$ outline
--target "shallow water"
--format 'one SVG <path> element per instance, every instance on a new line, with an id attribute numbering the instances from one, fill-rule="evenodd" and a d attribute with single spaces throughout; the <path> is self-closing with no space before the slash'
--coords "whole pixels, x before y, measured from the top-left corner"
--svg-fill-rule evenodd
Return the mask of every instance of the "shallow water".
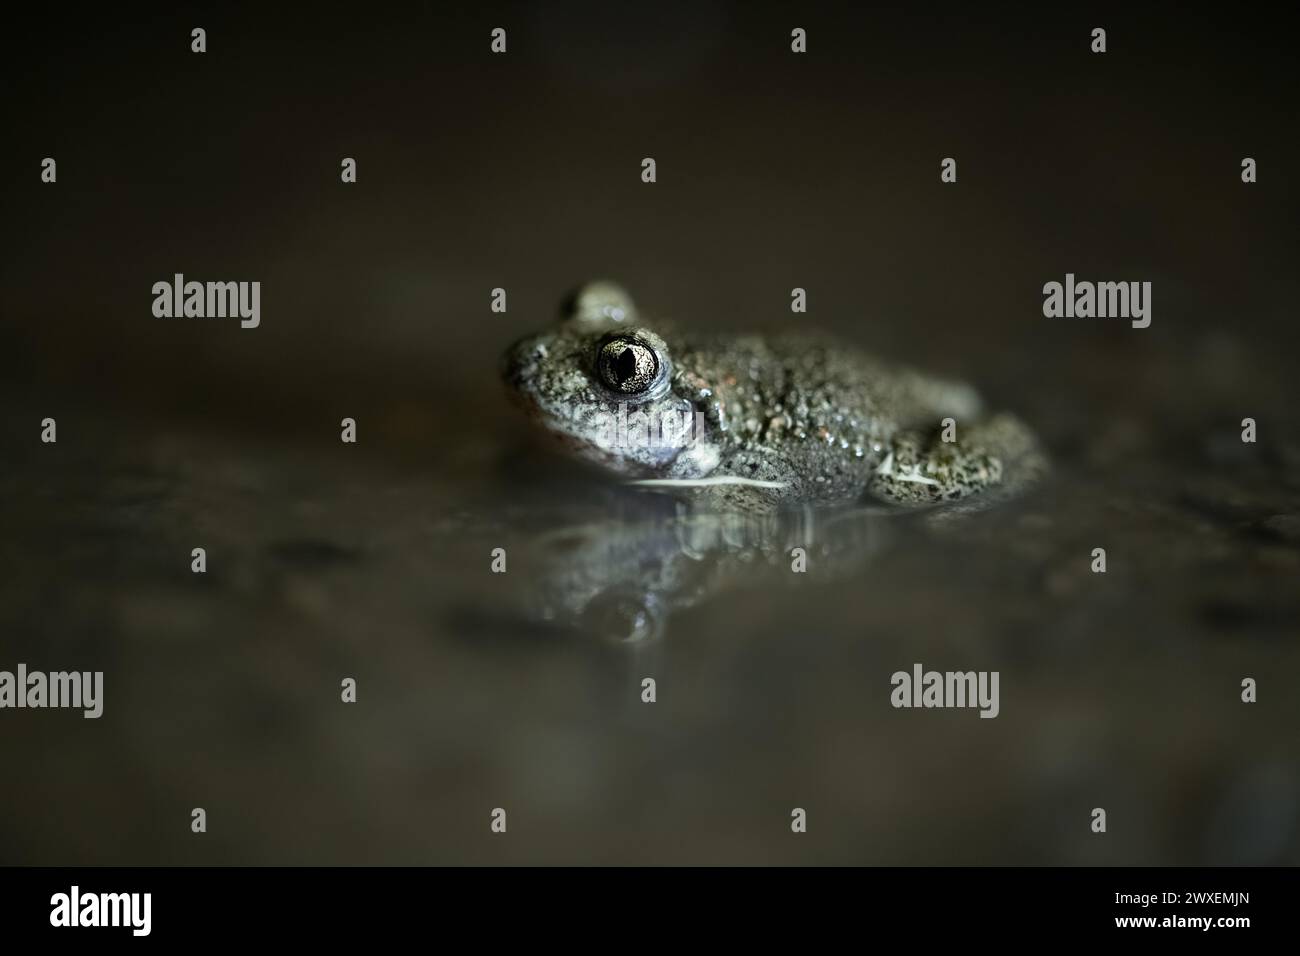
<path id="1" fill-rule="evenodd" d="M 179 71 L 154 48 L 167 25 L 116 32 L 110 50 L 16 72 L 15 101 L 43 104 L 14 125 L 27 143 L 78 131 L 58 193 L 21 190 L 5 207 L 26 240 L 3 268 L 0 666 L 105 671 L 105 716 L 30 710 L 0 712 L 0 863 L 1300 863 L 1300 417 L 1295 406 L 1296 187 L 1278 171 L 1243 194 L 1237 154 L 1296 156 L 1294 113 L 1251 37 L 1177 45 L 1163 20 L 1114 20 L 1113 33 L 1165 38 L 1096 72 L 1051 26 L 922 18 L 898 24 L 865 60 L 857 38 L 881 31 L 865 13 L 822 13 L 811 25 L 821 58 L 790 64 L 783 17 L 705 5 L 680 36 L 655 13 L 521 20 L 518 57 L 493 72 L 449 39 L 431 63 L 427 38 L 481 25 L 438 21 L 421 30 L 320 19 L 212 31 L 238 44 L 239 83 L 222 69 Z M 621 279 L 646 311 L 712 331 L 817 324 L 879 353 L 972 382 L 1039 430 L 1055 466 L 1024 498 L 951 522 L 846 509 L 746 525 L 683 512 L 669 499 L 622 487 L 542 451 L 501 393 L 496 363 L 507 342 L 548 322 L 567 287 L 599 274 Z M 148 287 L 175 271 L 264 282 L 261 328 L 152 319 Z M 1155 282 L 1152 327 L 1042 317 L 1040 288 L 1066 273 Z M 924 667 L 1001 673 L 1001 714 L 891 708 L 891 673 Z M 198 102 L 229 139 L 157 155 L 158 121 Z M 648 148 L 661 157 L 661 181 L 647 194 L 635 173 Z M 952 150 L 962 158 L 959 186 L 941 191 L 936 162 Z M 333 182 L 344 149 L 361 155 L 357 190 Z M 1079 114 L 1104 125 L 1106 148 L 1078 140 Z M 791 287 L 809 288 L 809 315 L 790 315 Z M 488 312 L 490 289 L 510 291 L 506 315 Z M 58 418 L 58 444 L 38 442 L 43 417 Z M 360 424 L 356 446 L 338 441 L 344 415 Z M 207 809 L 208 833 L 190 833 L 190 808 Z M 488 831 L 495 807 L 508 810 L 507 837 Z M 207 574 L 190 573 L 191 548 L 207 548 Z M 1258 704 L 1240 702 L 1242 678 L 1258 679 Z M 808 833 L 789 832 L 793 807 L 808 810 Z M 1089 832 L 1094 806 L 1108 811 L 1106 835 Z M 808 572 L 790 571 L 794 545 L 807 548 Z M 1245 416 L 1259 421 L 1257 443 L 1239 440 Z M 344 677 L 357 679 L 357 703 L 339 701 Z M 1107 573 L 1090 572 L 1095 547 L 1107 549 Z M 642 678 L 657 680 L 657 702 L 641 702 Z M 370 69 L 340 74 L 339 52 Z"/>
<path id="2" fill-rule="evenodd" d="M 1160 466 L 1128 457 L 1122 482 L 1102 483 L 1084 461 L 1119 454 L 1095 443 L 1066 458 L 1037 492 L 995 510 L 947 522 L 854 509 L 769 519 L 709 519 L 532 451 L 510 427 L 456 467 L 388 460 L 364 446 L 282 446 L 176 430 L 136 432 L 87 412 L 88 449 L 62 431 L 59 444 L 27 451 L 5 480 L 5 660 L 106 671 L 105 717 L 87 722 L 63 712 L 8 712 L 3 728 L 6 759 L 27 770 L 4 793 L 8 862 L 361 861 L 1294 862 L 1300 797 L 1296 704 L 1283 679 L 1300 663 L 1296 462 L 1189 438 L 1187 475 L 1171 485 Z M 1002 713 L 891 709 L 889 675 L 918 663 L 942 670 L 999 670 Z M 186 828 L 191 805 L 208 810 L 211 832 L 197 845 Z M 1107 807 L 1111 838 L 1094 839 L 1086 825 L 1091 807 Z M 807 839 L 791 840 L 787 821 L 793 806 L 809 811 Z M 488 812 L 509 811 L 509 842 L 488 835 Z M 1243 675 L 1260 680 L 1259 704 L 1237 700 Z M 787 548 L 806 546 L 810 569 L 794 575 Z M 190 548 L 207 548 L 208 573 L 190 573 Z M 357 678 L 358 703 L 339 702 L 342 677 Z M 1107 547 L 1107 574 L 1090 572 L 1092 547 Z M 657 680 L 657 702 L 641 703 L 641 678 Z M 507 550 L 507 573 L 490 571 L 496 547 Z"/>

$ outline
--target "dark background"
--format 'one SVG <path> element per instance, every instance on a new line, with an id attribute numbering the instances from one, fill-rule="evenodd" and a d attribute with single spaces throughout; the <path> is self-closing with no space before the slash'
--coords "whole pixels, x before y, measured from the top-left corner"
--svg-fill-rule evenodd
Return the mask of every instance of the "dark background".
<path id="1" fill-rule="evenodd" d="M 97 722 L 59 711 L 0 712 L 0 862 L 762 862 L 1295 863 L 1299 857 L 1300 424 L 1295 403 L 1297 83 L 1290 25 L 1260 12 L 1202 14 L 1171 3 L 1140 12 L 1081 5 L 1044 12 L 880 12 L 847 6 L 557 4 L 485 7 L 63 13 L 7 25 L 0 390 L 4 413 L 0 570 L 0 669 L 105 669 L 106 715 Z M 541 533 L 574 525 L 636 540 L 656 509 L 536 450 L 496 379 L 505 344 L 551 320 L 566 289 L 597 275 L 623 281 L 644 309 L 702 329 L 830 328 L 865 348 L 970 381 L 1039 429 L 1057 466 L 1036 494 L 940 535 L 903 522 L 889 550 L 850 574 L 783 587 L 790 575 L 756 574 L 676 611 L 648 662 L 577 627 L 557 632 L 530 619 L 527 590 L 555 564 Z M 912 664 L 1002 671 L 1002 717 L 890 709 L 888 676 Z M 1041 285 L 1069 271 L 1082 279 L 1152 281 L 1153 324 L 1043 318 Z M 151 285 L 178 271 L 195 280 L 261 280 L 263 322 L 153 318 Z M 635 699 L 646 666 L 661 684 L 654 708 Z M 487 573 L 495 546 L 518 556 L 505 577 Z M 338 703 L 340 677 L 358 677 L 359 704 Z M 790 807 L 809 809 L 809 834 L 789 834 Z M 509 809 L 509 835 L 489 835 L 488 813 Z M 358 445 L 337 441 L 342 416 L 359 420 Z M 809 315 L 790 315 L 791 287 L 808 289 Z M 1260 703 L 1239 703 L 1243 676 L 1260 680 Z M 208 547 L 209 574 L 189 573 L 193 546 Z M 208 809 L 210 833 L 188 832 L 193 806 Z M 939 160 L 957 158 L 958 184 L 939 183 Z M 1094 806 L 1111 814 L 1107 835 L 1088 832 Z M 358 159 L 358 184 L 339 183 L 342 157 Z M 1107 28 L 1109 53 L 1089 53 L 1092 27 Z M 1088 572 L 1091 549 L 1108 549 L 1108 574 Z M 58 419 L 58 445 L 38 441 L 43 417 Z M 509 53 L 488 52 L 494 26 L 507 28 Z M 1241 157 L 1259 161 L 1259 183 L 1240 182 Z M 789 52 L 792 27 L 808 30 L 809 53 Z M 494 286 L 508 289 L 508 314 L 488 311 Z M 40 183 L 42 157 L 57 158 L 58 184 Z M 1238 441 L 1245 416 L 1260 423 L 1257 445 Z M 190 53 L 192 27 L 207 29 L 208 53 Z M 658 183 L 639 181 L 643 156 L 657 159 Z"/>

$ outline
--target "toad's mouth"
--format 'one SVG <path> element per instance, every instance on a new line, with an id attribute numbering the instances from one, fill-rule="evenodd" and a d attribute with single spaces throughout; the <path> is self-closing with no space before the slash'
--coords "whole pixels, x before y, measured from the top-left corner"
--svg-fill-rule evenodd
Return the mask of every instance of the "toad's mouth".
<path id="1" fill-rule="evenodd" d="M 789 487 L 787 482 L 767 481 L 732 475 L 713 475 L 700 478 L 663 478 L 633 479 L 626 482 L 631 485 L 647 487 L 664 487 L 689 488 L 728 485 L 751 487 L 780 490 Z"/>

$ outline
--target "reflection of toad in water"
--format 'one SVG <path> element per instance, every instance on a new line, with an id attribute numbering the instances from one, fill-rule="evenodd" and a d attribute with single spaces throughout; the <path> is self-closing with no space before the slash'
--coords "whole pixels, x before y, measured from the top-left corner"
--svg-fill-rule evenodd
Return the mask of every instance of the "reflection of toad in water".
<path id="1" fill-rule="evenodd" d="M 544 620 L 586 631 L 614 641 L 645 642 L 665 636 L 670 614 L 723 592 L 747 588 L 796 585 L 811 568 L 820 581 L 846 576 L 860 569 L 885 547 L 890 522 L 898 519 L 878 509 L 859 508 L 815 513 L 809 508 L 760 514 L 701 512 L 679 507 L 674 514 L 573 524 L 542 533 L 533 543 L 541 571 L 531 595 L 534 612 Z"/>

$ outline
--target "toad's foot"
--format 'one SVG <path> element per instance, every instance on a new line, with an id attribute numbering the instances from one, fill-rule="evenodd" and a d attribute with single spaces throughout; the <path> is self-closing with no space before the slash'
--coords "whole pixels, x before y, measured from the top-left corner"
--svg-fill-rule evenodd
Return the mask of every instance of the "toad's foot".
<path id="1" fill-rule="evenodd" d="M 1017 490 L 1041 474 L 1045 461 L 1030 430 L 1013 416 L 1002 414 L 959 431 L 957 441 L 944 442 L 938 432 L 905 431 L 895 436 L 884 459 L 868 482 L 868 493 L 894 504 L 916 506 L 955 501 L 993 490 Z"/>

